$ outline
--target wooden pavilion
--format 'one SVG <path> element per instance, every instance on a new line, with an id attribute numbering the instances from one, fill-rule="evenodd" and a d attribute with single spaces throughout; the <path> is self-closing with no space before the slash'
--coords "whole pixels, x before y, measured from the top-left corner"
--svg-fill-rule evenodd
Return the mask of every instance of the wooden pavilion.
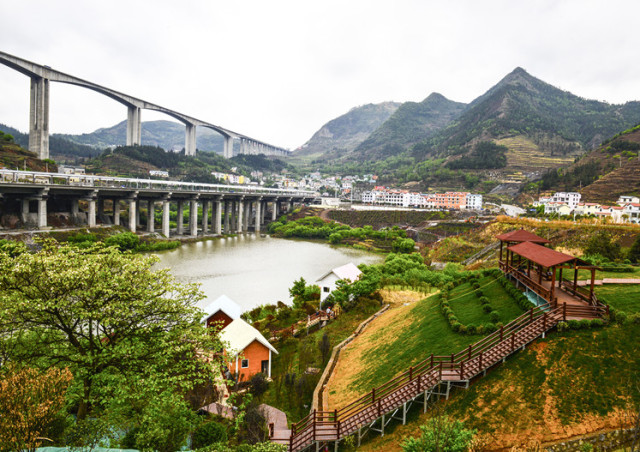
<path id="1" fill-rule="evenodd" d="M 555 307 L 559 302 L 571 305 L 585 305 L 596 306 L 598 303 L 594 293 L 595 275 L 597 268 L 571 255 L 559 252 L 545 246 L 549 241 L 523 229 L 496 236 L 500 241 L 500 252 L 499 265 L 501 270 L 534 292 Z M 591 274 L 589 289 L 578 285 L 578 270 L 588 270 Z M 563 270 L 573 271 L 572 279 L 563 278 Z"/>

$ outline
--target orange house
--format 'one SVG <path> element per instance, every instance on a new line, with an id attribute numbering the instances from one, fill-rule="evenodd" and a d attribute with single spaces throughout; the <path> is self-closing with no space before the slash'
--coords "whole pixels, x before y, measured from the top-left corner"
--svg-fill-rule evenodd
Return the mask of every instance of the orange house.
<path id="1" fill-rule="evenodd" d="M 228 326 L 221 331 L 221 339 L 229 344 L 225 352 L 230 359 L 228 367 L 231 372 L 237 375 L 238 381 L 247 381 L 254 375 L 258 373 L 264 373 L 267 377 L 271 378 L 271 369 L 272 353 L 278 353 L 274 347 L 264 338 L 260 332 L 243 320 L 239 318 L 230 323 Z"/>
<path id="2" fill-rule="evenodd" d="M 204 308 L 205 314 L 201 320 L 209 327 L 220 323 L 222 327 L 220 338 L 228 344 L 224 354 L 231 359 L 228 364 L 229 371 L 237 376 L 238 381 L 248 381 L 254 374 L 263 373 L 271 378 L 271 371 L 272 353 L 278 353 L 259 331 L 240 318 L 242 311 L 241 307 L 224 295 L 223 295 Z"/>

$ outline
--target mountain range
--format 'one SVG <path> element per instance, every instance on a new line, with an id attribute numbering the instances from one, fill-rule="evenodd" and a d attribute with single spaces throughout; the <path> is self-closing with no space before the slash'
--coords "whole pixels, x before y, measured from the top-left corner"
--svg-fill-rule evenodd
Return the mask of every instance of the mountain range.
<path id="1" fill-rule="evenodd" d="M 393 115 L 401 104 L 393 102 L 385 102 L 378 104 L 369 104 L 353 108 L 346 113 L 330 121 L 324 125 L 312 136 L 310 140 L 296 151 L 296 157 L 316 158 L 320 156 L 326 158 L 331 155 L 340 156 L 355 149 Z"/>
<path id="2" fill-rule="evenodd" d="M 468 104 L 454 102 L 435 92 L 421 102 L 407 102 L 402 104 L 384 121 L 355 147 L 347 148 L 336 144 L 328 134 L 324 134 L 322 142 L 318 138 L 322 132 L 337 122 L 352 125 L 354 129 L 343 131 L 343 135 L 363 137 L 365 131 L 356 129 L 357 123 L 345 121 L 346 115 L 352 115 L 354 110 L 325 124 L 309 141 L 308 146 L 314 145 L 314 164 L 319 167 L 323 163 L 335 166 L 341 162 L 348 168 L 355 164 L 386 175 L 387 179 L 405 181 L 420 179 L 420 175 L 410 169 L 421 162 L 438 162 L 439 167 L 462 168 L 455 160 L 473 160 L 476 145 L 485 141 L 494 143 L 496 152 L 503 152 L 505 158 L 491 159 L 496 162 L 506 162 L 505 167 L 496 167 L 502 178 L 538 177 L 548 169 L 568 165 L 588 150 L 596 148 L 603 140 L 640 122 L 640 102 L 634 101 L 619 105 L 585 99 L 541 81 L 523 69 L 518 67 L 483 94 Z"/>

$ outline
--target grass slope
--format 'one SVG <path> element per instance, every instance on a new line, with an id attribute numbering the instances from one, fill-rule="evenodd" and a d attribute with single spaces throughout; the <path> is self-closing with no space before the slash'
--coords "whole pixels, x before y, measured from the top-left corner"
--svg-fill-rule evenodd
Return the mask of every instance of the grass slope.
<path id="1" fill-rule="evenodd" d="M 341 353 L 336 369 L 327 386 L 330 410 L 343 406 L 389 380 L 409 367 L 426 359 L 430 354 L 445 355 L 456 352 L 481 339 L 483 335 L 463 335 L 453 332 L 448 323 L 440 311 L 438 294 L 419 301 L 394 307 L 376 320 Z M 495 283 L 487 287 L 487 295 L 491 294 L 492 305 L 499 310 L 506 322 L 521 314 L 521 310 L 516 304 L 503 290 L 499 284 Z M 471 323 L 479 324 L 488 322 L 488 316 L 480 308 L 479 312 L 470 310 L 466 314 Z M 462 290 L 471 291 L 468 283 L 459 286 Z M 471 304 L 480 304 L 476 299 Z"/>
<path id="2" fill-rule="evenodd" d="M 640 389 L 637 384 L 640 373 L 640 357 L 635 339 L 640 335 L 640 324 L 629 323 L 622 326 L 610 326 L 600 330 L 572 331 L 551 334 L 494 369 L 485 377 L 474 382 L 469 389 L 455 392 L 449 402 L 440 404 L 438 411 L 465 422 L 467 427 L 477 429 L 484 438 L 487 450 L 506 450 L 514 446 L 532 447 L 578 435 L 630 425 L 632 417 L 631 409 L 640 405 Z M 413 421 L 404 426 L 399 425 L 386 429 L 384 438 L 374 437 L 359 450 L 368 451 L 386 451 L 401 450 L 400 445 L 405 437 L 419 435 L 419 426 L 434 413 L 423 414 L 416 408 L 411 417 Z"/>
<path id="3" fill-rule="evenodd" d="M 458 286 L 450 291 L 450 305 L 459 321 L 464 325 L 473 324 L 477 325 L 491 322 L 489 314 L 484 312 L 481 304 L 473 289 L 468 282 Z M 479 280 L 480 288 L 484 294 L 490 301 L 490 306 L 500 314 L 500 322 L 505 324 L 522 314 L 523 310 L 518 306 L 501 285 L 495 277 L 487 276 Z"/>

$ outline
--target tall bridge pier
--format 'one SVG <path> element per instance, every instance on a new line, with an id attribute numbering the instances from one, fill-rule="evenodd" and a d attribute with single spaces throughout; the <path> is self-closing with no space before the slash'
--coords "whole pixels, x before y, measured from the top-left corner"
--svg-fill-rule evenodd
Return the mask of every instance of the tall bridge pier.
<path id="1" fill-rule="evenodd" d="M 282 148 L 265 143 L 206 121 L 200 120 L 187 115 L 86 80 L 55 70 L 48 66 L 40 65 L 0 51 L 0 63 L 26 75 L 31 78 L 30 99 L 29 138 L 29 150 L 36 153 L 41 159 L 49 158 L 49 90 L 50 82 L 57 82 L 69 84 L 89 89 L 104 95 L 122 104 L 127 107 L 127 122 L 126 145 L 142 145 L 141 120 L 141 113 L 142 109 L 161 112 L 185 124 L 185 154 L 191 156 L 195 155 L 197 146 L 196 137 L 196 127 L 200 126 L 209 128 L 224 136 L 224 146 L 223 153 L 226 158 L 233 158 L 233 147 L 234 139 L 241 139 L 240 152 L 257 153 L 285 156 L 291 152 Z M 251 143 L 249 149 L 241 144 Z"/>

